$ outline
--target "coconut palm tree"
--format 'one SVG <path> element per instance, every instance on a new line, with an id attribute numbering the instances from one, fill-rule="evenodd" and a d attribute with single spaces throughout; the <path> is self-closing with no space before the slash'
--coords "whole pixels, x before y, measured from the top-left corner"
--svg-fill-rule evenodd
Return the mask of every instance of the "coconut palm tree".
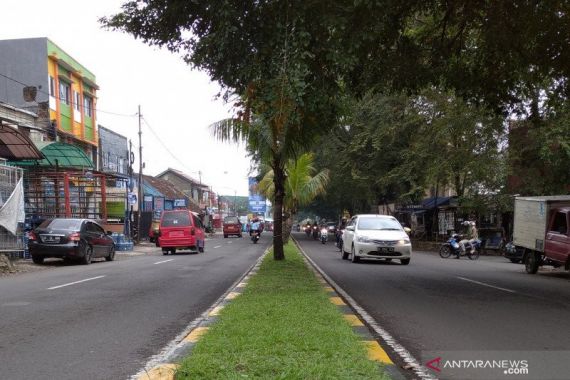
<path id="1" fill-rule="evenodd" d="M 288 242 L 293 222 L 298 212 L 298 208 L 308 204 L 316 197 L 321 194 L 325 193 L 327 185 L 329 181 L 329 170 L 325 169 L 318 173 L 314 165 L 314 155 L 311 153 L 304 153 L 297 159 L 292 159 L 288 160 L 285 166 L 286 179 L 285 184 L 285 197 L 283 203 L 283 208 L 284 214 L 283 218 L 282 233 L 284 243 Z M 273 170 L 269 169 L 265 174 L 259 184 L 260 191 L 269 199 L 274 199 L 274 175 Z"/>

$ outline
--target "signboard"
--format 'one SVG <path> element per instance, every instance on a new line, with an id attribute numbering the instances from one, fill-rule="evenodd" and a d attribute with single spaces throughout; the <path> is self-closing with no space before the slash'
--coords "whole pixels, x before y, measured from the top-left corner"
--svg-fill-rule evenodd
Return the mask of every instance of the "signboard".
<path id="1" fill-rule="evenodd" d="M 249 177 L 248 179 L 249 199 L 248 197 L 249 204 L 248 208 L 250 212 L 257 213 L 265 213 L 266 209 L 266 199 L 259 193 L 258 188 L 258 183 L 255 177 Z"/>
<path id="2" fill-rule="evenodd" d="M 184 199 L 175 199 L 174 202 L 173 206 L 176 208 L 176 207 L 180 207 L 182 208 L 186 207 L 186 200 Z"/>

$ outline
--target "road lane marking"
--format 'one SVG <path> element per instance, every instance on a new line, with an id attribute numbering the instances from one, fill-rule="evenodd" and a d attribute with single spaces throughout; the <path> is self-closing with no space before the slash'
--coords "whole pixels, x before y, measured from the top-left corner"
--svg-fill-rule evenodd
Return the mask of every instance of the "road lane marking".
<path id="1" fill-rule="evenodd" d="M 216 246 L 215 245 L 214 249 L 220 248 L 222 246 L 220 245 Z"/>
<path id="2" fill-rule="evenodd" d="M 385 364 L 392 365 L 394 364 L 387 354 L 377 341 L 363 341 L 366 347 L 368 352 L 368 358 L 371 360 L 380 362 Z"/>
<path id="3" fill-rule="evenodd" d="M 208 331 L 209 327 L 197 327 L 186 337 L 182 340 L 185 342 L 191 343 L 195 343 Z"/>
<path id="4" fill-rule="evenodd" d="M 516 291 L 488 284 L 474 280 L 462 277 L 456 277 L 459 279 L 477 284 L 488 287 L 504 291 L 512 293 L 516 293 Z"/>
<path id="5" fill-rule="evenodd" d="M 160 262 L 155 262 L 154 265 L 160 264 L 172 261 L 175 259 L 167 259 L 169 260 L 158 261 Z"/>
<path id="6" fill-rule="evenodd" d="M 179 366 L 179 365 L 175 364 L 167 363 L 156 366 L 146 373 L 138 377 L 137 380 L 173 380 L 175 373 Z"/>
<path id="7" fill-rule="evenodd" d="M 103 276 L 99 276 L 82 280 L 69 283 L 52 287 L 48 288 L 47 289 L 47 290 L 51 290 L 61 288 L 68 286 L 77 284 L 93 280 L 105 277 L 105 275 L 101 275 Z"/>

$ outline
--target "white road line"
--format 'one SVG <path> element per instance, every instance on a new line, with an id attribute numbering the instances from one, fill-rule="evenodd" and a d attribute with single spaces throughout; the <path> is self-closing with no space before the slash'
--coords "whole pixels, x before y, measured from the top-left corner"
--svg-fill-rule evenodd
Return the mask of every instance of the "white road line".
<path id="1" fill-rule="evenodd" d="M 154 265 L 160 264 L 172 261 L 175 259 L 167 259 L 169 260 L 158 261 L 160 262 L 155 262 Z"/>
<path id="2" fill-rule="evenodd" d="M 219 245 L 217 246 L 213 247 L 216 249 L 221 247 L 221 245 Z"/>
<path id="3" fill-rule="evenodd" d="M 105 275 L 101 275 L 103 276 L 99 276 L 82 280 L 65 284 L 48 288 L 47 289 L 47 290 L 51 290 L 61 288 L 68 286 L 85 282 L 101 278 L 105 277 Z"/>
<path id="4" fill-rule="evenodd" d="M 492 285 L 477 281 L 462 277 L 456 277 L 459 279 L 477 284 L 488 287 L 504 291 L 512 293 L 516 293 L 516 291 Z"/>

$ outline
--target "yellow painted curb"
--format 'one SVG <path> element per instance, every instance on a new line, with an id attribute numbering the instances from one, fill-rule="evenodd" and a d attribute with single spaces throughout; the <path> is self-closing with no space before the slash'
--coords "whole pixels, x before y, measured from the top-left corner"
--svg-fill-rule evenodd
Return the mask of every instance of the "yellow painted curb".
<path id="1" fill-rule="evenodd" d="M 235 287 L 245 287 L 247 284 L 247 282 L 241 282 Z"/>
<path id="2" fill-rule="evenodd" d="M 387 354 L 377 341 L 364 341 L 365 346 L 367 347 L 368 353 L 368 358 L 371 360 L 381 362 L 385 364 L 393 365 L 394 364 L 391 360 Z"/>
<path id="3" fill-rule="evenodd" d="M 352 314 L 345 314 L 344 317 L 351 326 L 364 326 L 364 325 L 361 321 L 356 315 Z"/>
<path id="4" fill-rule="evenodd" d="M 223 306 L 217 306 L 209 312 L 208 316 L 218 316 L 220 312 L 223 308 Z"/>
<path id="5" fill-rule="evenodd" d="M 209 327 L 197 327 L 186 337 L 183 340 L 183 342 L 195 343 L 196 342 L 208 331 Z"/>
<path id="6" fill-rule="evenodd" d="M 231 300 L 234 299 L 242 293 L 234 292 L 230 292 L 226 297 L 225 299 L 227 300 Z"/>
<path id="7" fill-rule="evenodd" d="M 329 286 L 326 286 L 324 287 L 325 291 L 330 292 L 334 291 L 334 290 L 333 288 Z"/>
<path id="8" fill-rule="evenodd" d="M 180 365 L 172 364 L 162 364 L 157 366 L 156 366 L 146 373 L 138 377 L 137 380 L 173 380 L 177 369 Z"/>
<path id="9" fill-rule="evenodd" d="M 331 297 L 329 298 L 332 303 L 338 306 L 346 305 L 343 300 L 339 297 Z"/>

